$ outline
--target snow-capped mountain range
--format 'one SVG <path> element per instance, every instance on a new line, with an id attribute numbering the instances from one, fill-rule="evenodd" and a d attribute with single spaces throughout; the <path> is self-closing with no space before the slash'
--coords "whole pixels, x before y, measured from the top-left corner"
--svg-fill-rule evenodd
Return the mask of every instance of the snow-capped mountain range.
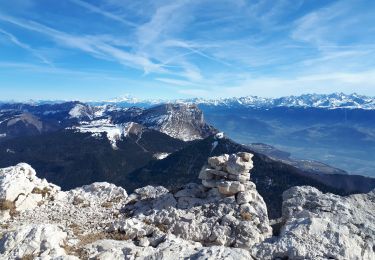
<path id="1" fill-rule="evenodd" d="M 266 98 L 254 96 L 250 96 L 235 98 L 211 99 L 212 100 L 204 99 L 192 99 L 187 101 L 199 104 L 217 106 L 234 106 L 257 107 L 261 108 L 284 107 L 305 107 L 333 109 L 341 108 L 354 109 L 364 109 L 371 110 L 375 109 L 375 98 L 356 94 L 333 93 L 328 95 L 322 94 L 306 94 L 298 96 L 289 96 L 277 98 Z"/>
<path id="2" fill-rule="evenodd" d="M 89 101 L 84 103 L 96 106 L 105 105 L 113 105 L 123 107 L 130 107 L 134 106 L 141 107 L 150 107 L 167 103 L 180 103 L 212 106 L 237 107 L 235 106 L 262 108 L 285 107 L 317 108 L 334 109 L 340 108 L 355 109 L 375 110 L 375 97 L 366 96 L 355 93 L 350 94 L 340 93 L 334 93 L 330 94 L 305 94 L 297 96 L 287 96 L 276 98 L 268 98 L 250 95 L 241 97 L 222 98 L 212 99 L 199 98 L 179 99 L 144 99 L 133 97 L 129 95 L 106 100 L 96 101 Z M 68 100 L 64 101 L 58 100 L 29 100 L 21 103 L 32 105 L 54 104 L 59 103 L 69 102 Z M 2 103 L 20 103 L 15 101 L 0 101 L 0 105 Z"/>
<path id="3" fill-rule="evenodd" d="M 375 97 L 371 97 L 357 94 L 331 93 L 333 94 L 305 94 L 298 96 L 288 96 L 277 98 L 269 98 L 254 96 L 234 97 L 228 98 L 210 99 L 198 98 L 184 99 L 170 100 L 152 99 L 148 100 L 144 99 L 139 99 L 128 96 L 121 98 L 116 98 L 111 100 L 99 102 L 92 102 L 95 104 L 115 104 L 121 106 L 130 106 L 134 105 L 147 107 L 163 103 L 184 103 L 211 106 L 234 107 L 255 107 L 262 108 L 285 107 L 317 108 L 334 109 L 340 108 L 353 109 L 358 109 L 375 110 Z"/>

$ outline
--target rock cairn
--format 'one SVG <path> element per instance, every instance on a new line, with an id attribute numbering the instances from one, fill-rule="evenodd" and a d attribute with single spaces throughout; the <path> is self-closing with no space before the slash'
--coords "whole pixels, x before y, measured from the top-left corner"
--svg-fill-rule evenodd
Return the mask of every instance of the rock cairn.
<path id="1" fill-rule="evenodd" d="M 263 199 L 256 190 L 255 184 L 251 182 L 249 171 L 253 168 L 252 153 L 240 153 L 208 158 L 208 164 L 204 166 L 199 175 L 203 185 L 192 183 L 184 186 L 176 192 L 169 192 L 166 188 L 148 186 L 137 190 L 129 196 L 127 204 L 124 209 L 130 217 L 159 228 L 164 232 L 169 233 L 188 241 L 195 241 L 200 243 L 204 246 L 210 246 L 214 245 L 247 249 L 271 236 L 272 232 L 268 219 L 267 209 Z M 129 232 L 129 229 L 120 227 L 128 225 L 121 224 L 116 228 L 121 232 Z M 154 238 L 152 234 L 147 234 L 147 238 L 151 244 L 158 240 Z M 138 237 L 137 239 L 143 243 L 143 237 Z M 141 226 L 146 231 L 151 229 Z"/>
<path id="2" fill-rule="evenodd" d="M 249 171 L 253 168 L 253 164 L 252 160 L 253 154 L 242 152 L 230 155 L 226 154 L 219 156 L 208 158 L 208 165 L 203 168 L 198 177 L 202 180 L 202 185 L 208 188 L 216 188 L 220 194 L 227 196 L 237 195 L 237 201 L 241 204 L 251 201 L 256 194 L 250 191 L 255 189 L 254 183 L 250 182 L 250 175 Z"/>

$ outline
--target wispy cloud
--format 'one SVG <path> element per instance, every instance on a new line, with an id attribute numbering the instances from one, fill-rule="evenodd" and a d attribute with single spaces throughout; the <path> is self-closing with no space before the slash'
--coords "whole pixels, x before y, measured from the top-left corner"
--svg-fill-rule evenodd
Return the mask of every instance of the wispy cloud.
<path id="1" fill-rule="evenodd" d="M 164 5 L 159 7 L 148 22 L 139 27 L 136 33 L 138 38 L 139 48 L 144 48 L 158 40 L 160 37 L 170 33 L 173 29 L 177 30 L 183 26 L 182 19 L 184 17 L 181 13 L 181 9 L 183 12 L 183 8 L 189 1 L 182 0 L 180 1 L 173 2 L 170 4 Z M 176 20 L 180 21 L 176 24 Z"/>
<path id="2" fill-rule="evenodd" d="M 133 27 L 135 27 L 139 26 L 135 23 L 131 21 L 125 19 L 121 17 L 110 12 L 108 12 L 96 6 L 80 0 L 68 0 L 75 4 L 80 6 L 91 12 L 100 14 L 101 15 L 112 20 L 119 22 L 125 25 Z"/>
<path id="3" fill-rule="evenodd" d="M 28 51 L 33 55 L 44 63 L 50 66 L 53 66 L 53 64 L 46 58 L 37 51 L 29 46 L 28 44 L 22 42 L 16 37 L 12 34 L 0 28 L 0 34 L 2 34 L 6 36 L 12 43 L 21 48 L 27 51 Z"/>
<path id="4" fill-rule="evenodd" d="M 52 75 L 69 76 L 84 78 L 114 80 L 118 80 L 116 81 L 124 80 L 124 77 L 120 75 L 114 75 L 113 71 L 91 70 L 86 71 L 84 70 L 78 70 L 63 68 L 38 65 L 22 62 L 0 62 L 0 67 L 3 73 L 8 70 L 13 71 L 17 70 L 19 71 L 23 71 L 31 73 L 36 73 Z"/>
<path id="5" fill-rule="evenodd" d="M 367 41 L 373 37 L 371 35 L 367 35 L 365 31 L 369 32 L 375 29 L 375 24 L 369 21 L 374 21 L 373 10 L 374 4 L 370 2 L 361 0 L 357 1 L 349 0 L 342 0 L 325 7 L 310 12 L 299 19 L 295 23 L 295 27 L 291 33 L 291 37 L 296 40 L 306 42 L 312 44 L 321 49 L 325 49 L 325 46 L 335 46 L 348 45 L 349 41 L 354 46 L 359 45 L 364 42 L 369 42 Z"/>
<path id="6" fill-rule="evenodd" d="M 145 57 L 127 52 L 121 49 L 114 47 L 98 38 L 87 36 L 78 36 L 66 33 L 49 27 L 33 21 L 25 21 L 4 15 L 0 15 L 0 19 L 29 30 L 38 32 L 51 38 L 59 45 L 81 50 L 94 56 L 94 57 L 114 60 L 126 66 L 143 69 L 147 73 L 151 71 L 162 71 L 162 69 L 156 64 Z"/>
<path id="7" fill-rule="evenodd" d="M 182 80 L 178 79 L 164 78 L 155 78 L 155 80 L 172 85 L 181 86 L 193 86 L 196 84 L 194 84 L 190 81 Z"/>

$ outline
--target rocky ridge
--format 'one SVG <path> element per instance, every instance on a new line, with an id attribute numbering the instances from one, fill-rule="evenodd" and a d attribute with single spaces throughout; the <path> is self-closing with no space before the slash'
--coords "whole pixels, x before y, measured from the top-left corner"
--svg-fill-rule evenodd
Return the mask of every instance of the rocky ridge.
<path id="1" fill-rule="evenodd" d="M 253 248 L 253 255 L 258 259 L 273 259 L 277 258 L 284 259 L 358 259 L 375 259 L 375 189 L 367 194 L 359 194 L 343 197 L 328 193 L 324 194 L 315 188 L 307 186 L 296 186 L 283 193 L 283 206 L 282 227 L 280 231 L 280 235 L 264 242 Z"/>
<path id="2" fill-rule="evenodd" d="M 250 177 L 252 166 L 252 154 L 246 153 L 210 157 L 199 176 L 203 184 L 187 184 L 180 189 L 170 191 L 161 186 L 148 186 L 137 189 L 129 196 L 124 189 L 105 182 L 88 185 L 68 191 L 61 191 L 57 186 L 35 177 L 35 171 L 28 165 L 23 163 L 0 170 L 0 197 L 1 201 L 0 238 L 0 259 L 185 259 L 306 259 L 373 259 L 375 230 L 373 213 L 375 209 L 375 191 L 367 194 L 342 197 L 330 194 L 323 194 L 312 187 L 296 187 L 284 192 L 283 214 L 280 235 L 272 237 L 272 230 L 269 223 L 266 206 Z"/>

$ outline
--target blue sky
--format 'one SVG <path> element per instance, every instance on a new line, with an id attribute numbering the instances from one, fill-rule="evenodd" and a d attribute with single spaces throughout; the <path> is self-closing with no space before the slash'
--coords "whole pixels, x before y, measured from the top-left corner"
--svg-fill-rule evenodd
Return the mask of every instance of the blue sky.
<path id="1" fill-rule="evenodd" d="M 0 2 L 0 100 L 57 99 L 103 100 L 128 94 L 142 98 L 224 97 L 254 95 L 272 97 L 306 93 L 356 92 L 362 94 L 375 96 L 375 0 L 260 0 L 256 1 L 236 0 L 76 0 L 53 1 L 49 0 L 14 0 Z"/>

